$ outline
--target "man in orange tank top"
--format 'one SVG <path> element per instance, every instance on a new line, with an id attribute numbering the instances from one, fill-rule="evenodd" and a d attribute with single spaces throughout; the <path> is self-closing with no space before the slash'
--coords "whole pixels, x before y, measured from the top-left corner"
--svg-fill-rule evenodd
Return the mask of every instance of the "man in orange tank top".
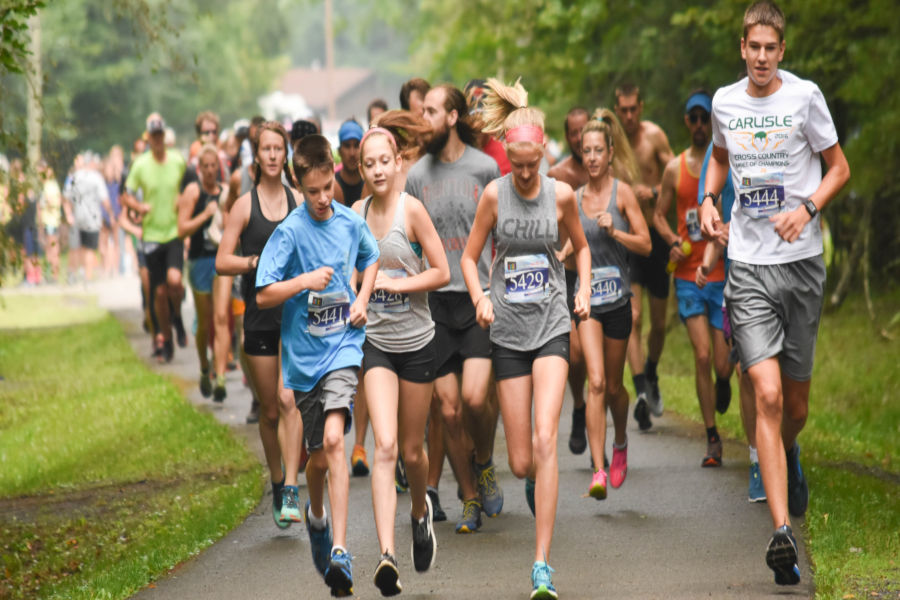
<path id="1" fill-rule="evenodd" d="M 670 269 L 674 267 L 674 276 L 679 315 L 686 326 L 694 352 L 696 388 L 707 435 L 707 451 L 702 463 L 702 467 L 717 467 L 722 465 L 722 443 L 716 428 L 715 411 L 725 412 L 730 402 L 731 392 L 729 380 L 732 368 L 728 358 L 728 349 L 723 331 L 722 307 L 725 274 L 723 261 L 720 257 L 712 269 L 703 269 L 707 284 L 701 289 L 695 281 L 698 269 L 702 264 L 707 241 L 702 237 L 696 200 L 700 173 L 706 149 L 711 137 L 711 97 L 706 91 L 699 90 L 692 93 L 686 102 L 684 122 L 691 134 L 691 146 L 668 163 L 663 174 L 660 197 L 654 213 L 654 226 L 670 247 Z M 674 198 L 677 215 L 677 233 L 672 231 L 666 217 Z M 715 390 L 711 375 L 712 366 L 716 373 Z"/>

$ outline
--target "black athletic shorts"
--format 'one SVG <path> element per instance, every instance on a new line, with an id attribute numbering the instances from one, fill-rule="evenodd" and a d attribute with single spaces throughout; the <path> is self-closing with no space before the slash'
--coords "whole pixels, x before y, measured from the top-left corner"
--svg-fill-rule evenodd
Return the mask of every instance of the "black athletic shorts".
<path id="1" fill-rule="evenodd" d="M 477 324 L 474 307 L 468 294 L 464 292 L 438 292 L 429 294 L 429 303 L 433 320 L 435 324 L 435 372 L 437 378 L 452 373 L 461 373 L 463 362 L 471 358 L 491 358 L 491 344 L 488 330 L 483 329 Z"/>
<path id="2" fill-rule="evenodd" d="M 435 345 L 434 338 L 422 348 L 414 351 L 397 353 L 386 352 L 374 346 L 368 339 L 364 342 L 363 349 L 364 356 L 363 367 L 364 372 L 376 367 L 382 367 L 388 369 L 397 375 L 399 379 L 415 383 L 429 383 L 434 381 L 435 377 L 434 363 L 435 359 Z"/>
<path id="3" fill-rule="evenodd" d="M 603 329 L 603 336 L 609 338 L 619 340 L 626 340 L 630 335 L 633 323 L 632 318 L 631 304 L 630 301 L 625 303 L 621 306 L 609 311 L 599 312 L 599 307 L 592 307 L 590 313 L 589 318 L 599 322 Z M 576 318 L 576 326 L 582 321 Z"/>
<path id="4" fill-rule="evenodd" d="M 184 264 L 184 246 L 183 242 L 179 237 L 166 243 L 155 245 L 151 252 L 146 252 L 146 262 L 149 273 L 151 293 L 159 285 L 165 284 L 167 280 L 167 271 L 171 268 L 182 272 Z"/>
<path id="5" fill-rule="evenodd" d="M 99 246 L 99 239 L 100 231 L 88 231 L 79 229 L 79 242 L 81 247 L 91 250 L 97 250 Z"/>
<path id="6" fill-rule="evenodd" d="M 532 374 L 533 363 L 536 359 L 546 356 L 559 356 L 569 361 L 570 333 L 566 332 L 551 339 L 540 347 L 529 351 L 514 350 L 496 344 L 492 345 L 492 356 L 495 381 L 528 375 Z"/>
<path id="7" fill-rule="evenodd" d="M 670 287 L 670 276 L 666 269 L 669 259 L 670 247 L 652 226 L 650 230 L 651 246 L 651 252 L 648 257 L 640 256 L 629 252 L 629 261 L 631 281 L 646 287 L 651 296 L 664 299 L 668 298 Z"/>
<path id="8" fill-rule="evenodd" d="M 244 330 L 244 337 L 243 342 L 244 352 L 250 356 L 277 356 L 279 351 L 280 337 L 280 330 L 254 330 L 252 331 Z"/>
<path id="9" fill-rule="evenodd" d="M 567 269 L 564 270 L 566 283 L 566 301 L 571 321 L 572 320 L 576 320 L 574 309 L 574 296 L 576 292 L 576 284 L 578 277 L 577 272 Z"/>

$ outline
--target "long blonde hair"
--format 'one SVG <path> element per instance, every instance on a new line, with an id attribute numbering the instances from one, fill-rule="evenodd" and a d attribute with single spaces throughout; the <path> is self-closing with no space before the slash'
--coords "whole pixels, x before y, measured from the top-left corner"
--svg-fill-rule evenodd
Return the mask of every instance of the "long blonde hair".
<path id="1" fill-rule="evenodd" d="M 604 135 L 607 146 L 613 153 L 612 166 L 614 176 L 631 186 L 640 180 L 640 174 L 636 158 L 625 133 L 616 115 L 610 110 L 606 108 L 601 108 L 596 110 L 591 118 L 582 129 L 582 137 L 589 132 L 598 132 Z"/>
<path id="2" fill-rule="evenodd" d="M 482 118 L 485 124 L 481 132 L 500 137 L 513 128 L 528 125 L 535 126 L 543 130 L 544 126 L 544 113 L 538 109 L 528 106 L 528 94 L 518 78 L 512 86 L 504 84 L 496 78 L 489 78 L 486 83 L 487 88 L 484 97 Z"/>

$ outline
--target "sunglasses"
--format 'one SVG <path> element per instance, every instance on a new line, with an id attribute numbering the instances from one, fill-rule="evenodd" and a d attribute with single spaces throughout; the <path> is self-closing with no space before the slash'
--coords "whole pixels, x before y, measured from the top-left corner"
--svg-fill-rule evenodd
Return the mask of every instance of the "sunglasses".
<path id="1" fill-rule="evenodd" d="M 217 135 L 218 131 L 214 129 L 209 129 L 211 130 L 201 130 L 201 135 Z"/>
<path id="2" fill-rule="evenodd" d="M 689 122 L 692 124 L 695 124 L 699 121 L 705 124 L 709 123 L 710 119 L 710 115 L 704 112 L 702 113 L 692 113 L 688 115 Z"/>

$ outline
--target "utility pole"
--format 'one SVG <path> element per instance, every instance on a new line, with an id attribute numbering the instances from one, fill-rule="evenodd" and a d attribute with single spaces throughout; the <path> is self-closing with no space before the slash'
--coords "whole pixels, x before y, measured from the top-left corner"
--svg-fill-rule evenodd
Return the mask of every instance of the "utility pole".
<path id="1" fill-rule="evenodd" d="M 333 38 L 332 0 L 325 0 L 325 13 L 326 73 L 328 104 L 328 119 L 332 122 L 336 120 L 336 106 L 334 94 L 334 61 Z"/>
<path id="2" fill-rule="evenodd" d="M 28 83 L 27 104 L 27 122 L 26 126 L 27 138 L 27 153 L 28 169 L 33 176 L 41 157 L 42 109 L 42 77 L 41 54 L 41 31 L 40 14 L 39 12 L 29 18 L 29 27 L 30 37 L 28 62 L 26 72 L 26 79 Z"/>

